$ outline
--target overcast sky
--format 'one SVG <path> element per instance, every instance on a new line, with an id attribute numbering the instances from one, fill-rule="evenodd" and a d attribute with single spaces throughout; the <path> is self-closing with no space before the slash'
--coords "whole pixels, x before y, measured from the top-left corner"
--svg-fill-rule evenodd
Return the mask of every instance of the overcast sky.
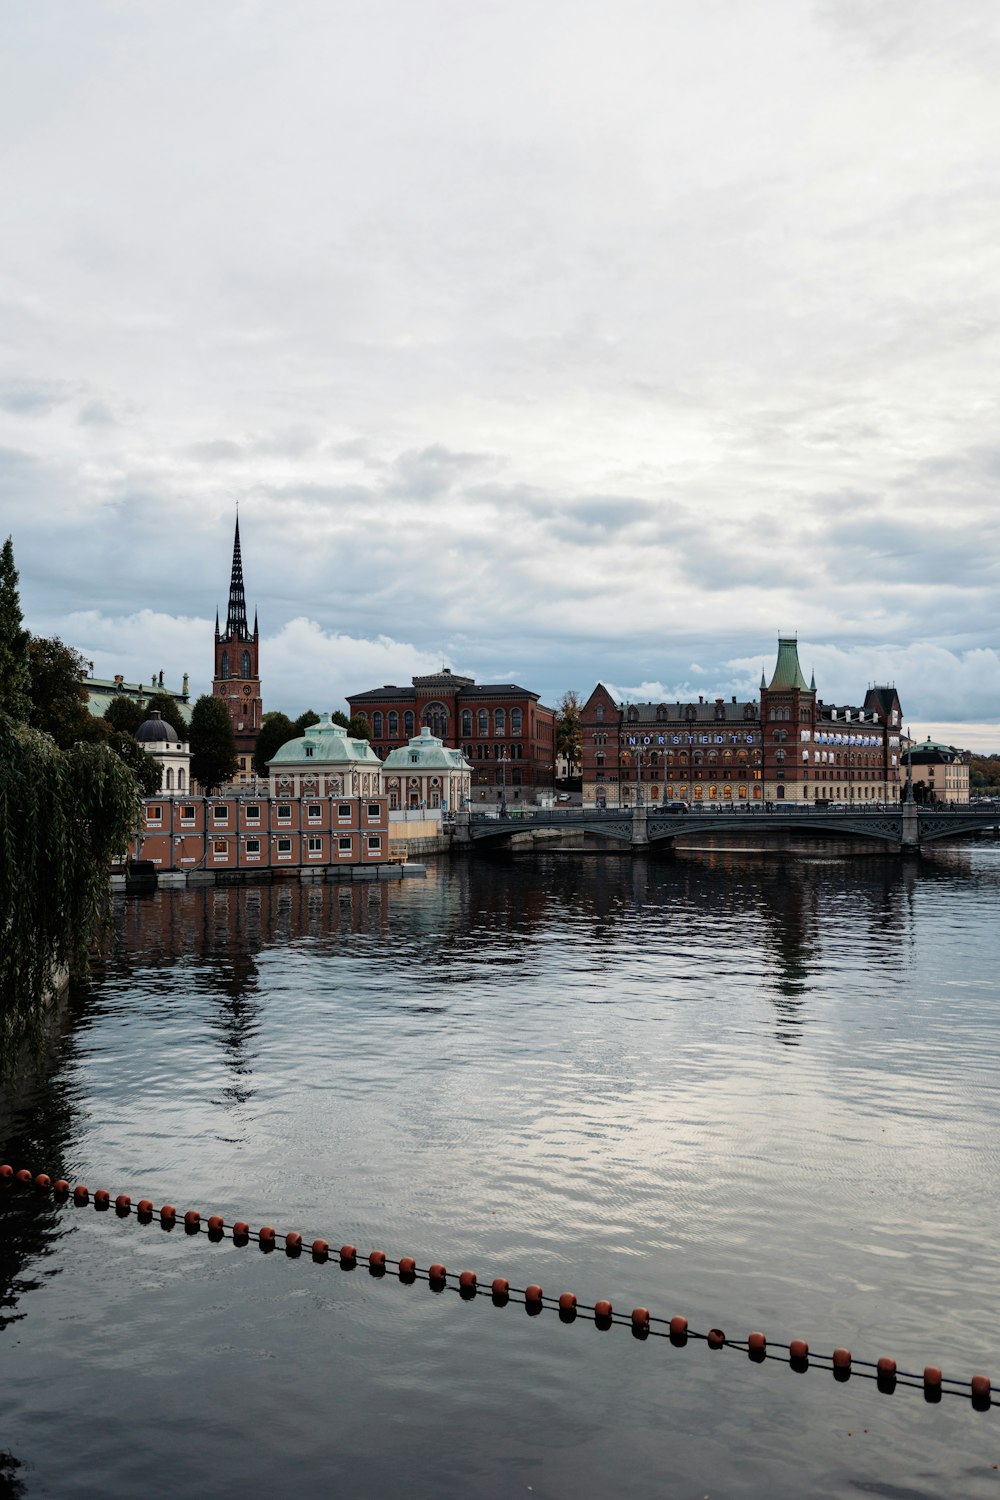
<path id="1" fill-rule="evenodd" d="M 1000 5 L 986 0 L 315 0 L 48 3 L 0 8 L 0 534 L 12 533 L 27 624 L 77 646 L 101 674 L 210 687 L 215 607 L 225 611 L 237 501 L 249 607 L 259 609 L 265 709 L 334 708 L 349 694 L 447 664 L 482 681 L 519 681 L 550 701 L 603 680 L 622 699 L 753 693 L 782 633 L 798 633 L 803 667 L 827 702 L 860 703 L 870 682 L 896 682 L 912 730 L 1000 751 Z"/>

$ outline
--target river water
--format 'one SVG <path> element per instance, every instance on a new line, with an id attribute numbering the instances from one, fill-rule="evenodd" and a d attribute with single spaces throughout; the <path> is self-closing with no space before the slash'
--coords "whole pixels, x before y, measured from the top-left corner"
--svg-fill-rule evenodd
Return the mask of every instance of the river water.
<path id="1" fill-rule="evenodd" d="M 1000 1246 L 1000 845 L 982 841 L 925 860 L 707 853 L 662 860 L 554 854 L 429 865 L 427 878 L 399 883 L 194 889 L 120 903 L 115 952 L 73 1004 L 43 1075 L 2 1122 L 4 1160 L 118 1192 L 404 1256 L 545 1287 L 726 1331 L 898 1359 L 900 1368 L 1000 1378 L 996 1277 Z M 138 1493 L 449 1497 L 998 1496 L 1000 1412 L 851 1378 L 669 1340 L 508 1306 L 300 1259 L 66 1205 L 12 1188 L 0 1193 L 0 1495 L 130 1497 Z"/>

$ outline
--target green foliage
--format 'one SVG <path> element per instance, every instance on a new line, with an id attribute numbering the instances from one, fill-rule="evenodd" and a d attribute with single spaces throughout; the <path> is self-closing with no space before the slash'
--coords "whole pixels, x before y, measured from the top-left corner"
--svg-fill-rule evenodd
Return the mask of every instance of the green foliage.
<path id="1" fill-rule="evenodd" d="M 970 789 L 974 789 L 979 794 L 989 794 L 1000 795 L 1000 754 L 971 755 L 969 764 L 970 772 Z"/>
<path id="2" fill-rule="evenodd" d="M 308 710 L 303 713 L 294 721 L 296 729 L 299 734 L 303 734 L 308 728 L 320 722 L 320 716 L 312 710 Z"/>
<path id="3" fill-rule="evenodd" d="M 89 945 L 99 930 L 108 895 L 108 878 L 113 857 L 124 855 L 138 821 L 139 803 L 135 777 L 121 759 L 103 745 L 81 743 L 62 751 L 50 737 L 0 712 L 0 960 L 0 1068 L 9 1065 L 16 1046 L 24 1036 L 40 1037 L 45 1003 L 59 970 L 85 971 Z"/>
<path id="4" fill-rule="evenodd" d="M 29 634 L 23 628 L 18 587 L 19 576 L 14 563 L 12 542 L 9 536 L 0 550 L 0 711 L 7 712 L 14 720 L 25 720 L 28 713 L 28 652 Z"/>
<path id="5" fill-rule="evenodd" d="M 570 776 L 580 767 L 582 760 L 582 740 L 581 707 L 578 692 L 569 689 L 564 695 L 558 707 L 555 728 L 555 749 L 557 756 L 565 757 Z"/>
<path id="6" fill-rule="evenodd" d="M 141 795 L 147 797 L 156 795 L 161 789 L 163 773 L 163 766 L 140 745 L 131 734 L 112 730 L 108 743 L 111 750 L 122 759 L 135 776 Z"/>
<path id="7" fill-rule="evenodd" d="M 257 740 L 254 757 L 254 768 L 258 775 L 267 775 L 267 763 L 285 743 L 298 737 L 299 733 L 295 725 L 284 713 L 272 711 L 265 715 Z"/>
<path id="8" fill-rule="evenodd" d="M 28 642 L 30 700 L 29 721 L 32 726 L 51 736 L 59 747 L 65 749 L 82 741 L 101 741 L 107 738 L 108 726 L 88 712 L 85 682 L 86 664 L 80 653 L 56 638 L 33 638 Z"/>
<path id="9" fill-rule="evenodd" d="M 367 740 L 371 740 L 371 727 L 369 721 L 364 715 L 359 713 L 352 716 L 347 724 L 348 733 L 351 738 Z"/>
<path id="10" fill-rule="evenodd" d="M 158 711 L 162 719 L 174 729 L 180 742 L 185 743 L 189 742 L 190 732 L 188 723 L 177 700 L 166 692 L 157 692 L 150 697 L 143 711 L 143 719 L 149 719 L 154 711 Z"/>
<path id="11" fill-rule="evenodd" d="M 343 711 L 337 710 L 331 713 L 330 717 L 332 722 L 348 730 L 351 721 Z"/>
<path id="12" fill-rule="evenodd" d="M 104 720 L 117 732 L 133 736 L 147 716 L 146 711 L 138 700 L 123 694 L 112 699 L 104 713 Z"/>
<path id="13" fill-rule="evenodd" d="M 222 700 L 209 695 L 203 695 L 195 703 L 189 728 L 191 755 L 191 775 L 206 792 L 214 790 L 233 779 L 239 766 L 232 725 L 228 710 Z"/>

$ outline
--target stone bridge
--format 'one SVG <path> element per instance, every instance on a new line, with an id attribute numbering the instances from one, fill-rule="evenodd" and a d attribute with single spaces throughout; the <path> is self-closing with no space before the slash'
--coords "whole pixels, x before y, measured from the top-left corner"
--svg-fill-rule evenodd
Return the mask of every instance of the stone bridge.
<path id="1" fill-rule="evenodd" d="M 727 840 L 773 838 L 792 830 L 833 838 L 852 836 L 878 841 L 892 852 L 916 850 L 938 841 L 965 838 L 988 829 L 1000 833 L 1000 807 L 948 809 L 922 807 L 910 802 L 879 810 L 856 807 L 833 809 L 788 803 L 767 810 L 759 807 L 663 813 L 645 806 L 612 810 L 589 808 L 516 809 L 462 812 L 454 816 L 456 846 L 497 845 L 532 830 L 553 829 L 574 835 L 586 833 L 615 842 L 634 851 L 648 851 L 691 835 L 724 835 Z"/>

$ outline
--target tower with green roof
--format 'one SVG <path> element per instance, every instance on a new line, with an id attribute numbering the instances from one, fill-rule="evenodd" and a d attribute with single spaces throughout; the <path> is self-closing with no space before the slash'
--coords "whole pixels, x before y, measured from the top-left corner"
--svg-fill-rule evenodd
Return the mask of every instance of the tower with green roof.
<path id="1" fill-rule="evenodd" d="M 809 796 L 809 762 L 801 747 L 811 741 L 815 729 L 817 697 L 814 678 L 808 684 L 800 666 L 797 637 L 779 637 L 777 659 L 769 683 L 762 674 L 760 696 L 761 725 L 763 742 L 764 800 L 806 800 Z"/>

